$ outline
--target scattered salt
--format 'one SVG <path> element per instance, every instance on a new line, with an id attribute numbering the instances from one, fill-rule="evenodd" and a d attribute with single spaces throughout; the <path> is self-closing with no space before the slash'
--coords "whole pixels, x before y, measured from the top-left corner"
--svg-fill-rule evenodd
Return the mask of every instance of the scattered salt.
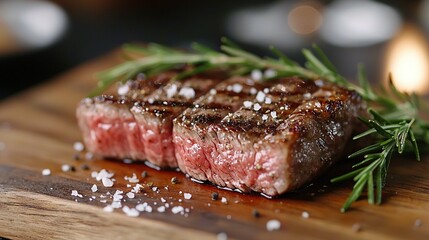
<path id="1" fill-rule="evenodd" d="M 211 95 L 215 95 L 217 92 L 217 90 L 215 89 L 211 89 L 210 92 Z"/>
<path id="2" fill-rule="evenodd" d="M 182 213 L 183 213 L 184 209 L 182 206 L 176 206 L 171 209 L 171 210 L 173 214 Z"/>
<path id="3" fill-rule="evenodd" d="M 61 168 L 63 172 L 67 172 L 71 170 L 71 166 L 67 164 L 63 164 Z"/>
<path id="4" fill-rule="evenodd" d="M 112 201 L 111 207 L 114 208 L 121 208 L 122 206 L 121 202 L 119 201 L 114 201 L 113 203 Z"/>
<path id="5" fill-rule="evenodd" d="M 83 198 L 83 195 L 78 193 L 78 191 L 76 190 L 72 190 L 71 195 L 71 196 L 80 197 L 78 198 Z"/>
<path id="6" fill-rule="evenodd" d="M 323 81 L 319 79 L 320 80 L 315 80 L 314 82 L 316 86 L 320 87 L 324 86 L 324 82 Z"/>
<path id="7" fill-rule="evenodd" d="M 128 206 L 124 206 L 122 209 L 124 213 L 128 216 L 133 217 L 138 217 L 140 213 L 134 208 L 129 208 Z"/>
<path id="8" fill-rule="evenodd" d="M 112 187 L 113 185 L 113 181 L 110 179 L 106 177 L 102 178 L 102 180 L 103 186 L 108 187 Z"/>
<path id="9" fill-rule="evenodd" d="M 146 202 L 142 204 L 138 204 L 136 207 L 137 210 L 140 211 L 144 211 L 144 210 L 147 205 L 147 203 Z"/>
<path id="10" fill-rule="evenodd" d="M 176 84 L 173 84 L 171 85 L 165 89 L 167 96 L 167 98 L 172 98 L 175 94 L 176 96 L 177 90 L 178 89 Z"/>
<path id="11" fill-rule="evenodd" d="M 126 176 L 123 178 L 131 183 L 138 183 L 139 181 L 139 180 L 134 172 L 133 175 L 130 177 Z"/>
<path id="12" fill-rule="evenodd" d="M 253 96 L 254 95 L 257 93 L 257 89 L 252 87 L 250 90 L 250 92 Z"/>
<path id="13" fill-rule="evenodd" d="M 251 74 L 251 78 L 256 81 L 258 81 L 262 80 L 263 75 L 261 71 L 258 69 L 256 69 L 252 71 Z"/>
<path id="14" fill-rule="evenodd" d="M 97 192 L 98 188 L 97 185 L 94 184 L 91 188 L 92 193 L 93 192 Z"/>
<path id="15" fill-rule="evenodd" d="M 266 97 L 265 100 L 266 105 L 267 104 L 271 104 L 272 102 L 271 98 Z"/>
<path id="16" fill-rule="evenodd" d="M 121 84 L 118 88 L 117 92 L 118 94 L 118 95 L 122 96 L 128 93 L 130 89 L 129 85 L 127 84 Z"/>
<path id="17" fill-rule="evenodd" d="M 277 117 L 277 113 L 274 111 L 273 111 L 270 113 L 271 117 L 275 119 Z"/>
<path id="18" fill-rule="evenodd" d="M 307 93 L 303 94 L 303 97 L 307 99 L 311 97 L 311 93 Z"/>
<path id="19" fill-rule="evenodd" d="M 223 198 L 222 196 L 221 201 L 223 204 L 227 204 L 228 202 L 226 198 L 224 196 Z"/>
<path id="20" fill-rule="evenodd" d="M 262 116 L 262 120 L 265 121 L 268 119 L 268 115 L 267 114 L 263 114 Z"/>
<path id="21" fill-rule="evenodd" d="M 167 201 L 162 197 L 161 198 L 161 202 L 164 203 Z"/>
<path id="22" fill-rule="evenodd" d="M 192 198 L 192 195 L 189 193 L 184 193 L 184 198 L 188 200 Z"/>
<path id="23" fill-rule="evenodd" d="M 303 211 L 305 212 L 302 212 L 302 217 L 307 219 L 308 217 L 309 219 L 310 215 L 307 211 Z"/>
<path id="24" fill-rule="evenodd" d="M 266 227 L 267 231 L 275 231 L 280 229 L 281 225 L 280 221 L 276 220 L 270 220 L 266 223 Z"/>
<path id="25" fill-rule="evenodd" d="M 259 102 L 264 102 L 265 97 L 265 93 L 264 93 L 261 91 L 259 91 L 256 96 L 256 100 Z"/>
<path id="26" fill-rule="evenodd" d="M 251 101 L 244 101 L 243 103 L 244 107 L 248 108 L 252 108 L 250 107 L 253 105 Z"/>
<path id="27" fill-rule="evenodd" d="M 260 110 L 261 109 L 261 105 L 257 103 L 253 105 L 255 106 L 252 108 L 256 111 Z"/>
<path id="28" fill-rule="evenodd" d="M 263 92 L 267 94 L 269 92 L 269 88 L 265 88 L 264 87 Z"/>
<path id="29" fill-rule="evenodd" d="M 152 211 L 152 207 L 148 205 L 148 206 L 145 207 L 145 211 L 151 213 Z"/>
<path id="30" fill-rule="evenodd" d="M 165 212 L 166 209 L 165 206 L 161 206 L 157 208 L 157 211 L 163 213 L 161 212 Z"/>
<path id="31" fill-rule="evenodd" d="M 110 173 L 104 169 L 102 169 L 101 171 L 100 169 L 100 173 L 99 171 L 96 176 L 94 173 L 94 171 L 91 175 L 94 177 L 95 175 L 96 180 L 99 181 L 103 179 L 103 178 L 107 178 L 109 179 L 113 177 L 114 175 L 114 173 Z"/>
<path id="32" fill-rule="evenodd" d="M 180 89 L 179 94 L 181 96 L 185 97 L 187 99 L 191 99 L 195 97 L 195 90 L 192 88 L 188 87 L 184 87 Z"/>
<path id="33" fill-rule="evenodd" d="M 74 150 L 80 152 L 82 152 L 84 149 L 84 144 L 81 142 L 75 142 L 73 145 Z"/>
<path id="34" fill-rule="evenodd" d="M 43 177 L 44 176 L 48 176 L 51 175 L 51 170 L 49 169 L 43 169 L 42 172 Z"/>
<path id="35" fill-rule="evenodd" d="M 158 189 L 155 185 L 153 188 L 152 186 L 152 191 L 156 192 Z"/>
<path id="36" fill-rule="evenodd" d="M 316 107 L 320 108 L 321 106 L 321 104 L 318 100 L 315 104 Z"/>
<path id="37" fill-rule="evenodd" d="M 105 206 L 103 209 L 103 211 L 109 212 L 113 212 L 114 208 L 112 206 L 108 205 L 109 206 Z"/>
<path id="38" fill-rule="evenodd" d="M 126 194 L 128 198 L 132 199 L 135 198 L 135 194 L 131 192 L 129 192 Z"/>
<path id="39" fill-rule="evenodd" d="M 232 91 L 236 93 L 240 93 L 242 91 L 243 87 L 241 84 L 235 83 L 237 84 L 232 85 Z"/>
<path id="40" fill-rule="evenodd" d="M 271 69 L 268 69 L 264 71 L 264 78 L 272 78 L 277 76 L 277 72 L 275 70 Z"/>

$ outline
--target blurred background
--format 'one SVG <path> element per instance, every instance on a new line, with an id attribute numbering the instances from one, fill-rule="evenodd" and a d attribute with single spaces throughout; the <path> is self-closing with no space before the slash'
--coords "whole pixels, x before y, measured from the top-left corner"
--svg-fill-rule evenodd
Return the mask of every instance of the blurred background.
<path id="1" fill-rule="evenodd" d="M 176 47 L 186 47 L 195 40 L 215 48 L 219 45 L 219 38 L 226 35 L 246 48 L 259 54 L 268 54 L 267 47 L 273 44 L 291 57 L 302 63 L 301 49 L 316 43 L 324 49 L 342 74 L 353 81 L 356 77 L 356 67 L 359 62 L 364 64 L 370 79 L 374 84 L 386 82 L 388 72 L 392 72 L 395 82 L 400 89 L 408 91 L 417 91 L 427 96 L 429 89 L 429 0 L 415 0 L 411 1 L 395 0 L 263 0 L 224 0 L 208 1 L 186 0 L 177 1 L 157 0 L 124 0 L 120 1 L 86 0 L 0 0 L 0 99 L 4 98 L 36 84 L 46 81 L 75 66 L 104 54 L 129 41 L 156 42 Z"/>

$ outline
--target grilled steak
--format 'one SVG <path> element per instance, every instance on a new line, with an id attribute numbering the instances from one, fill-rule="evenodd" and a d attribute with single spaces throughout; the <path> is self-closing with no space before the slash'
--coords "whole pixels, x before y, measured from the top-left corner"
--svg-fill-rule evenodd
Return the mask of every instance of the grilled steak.
<path id="1" fill-rule="evenodd" d="M 89 151 L 101 156 L 115 158 L 129 158 L 139 160 L 146 160 L 160 167 L 177 167 L 177 162 L 174 155 L 174 148 L 172 144 L 172 120 L 186 109 L 191 106 L 194 100 L 208 91 L 224 77 L 222 73 L 212 73 L 210 78 L 203 76 L 192 77 L 181 81 L 172 80 L 176 73 L 170 72 L 146 80 L 142 79 L 128 82 L 126 93 L 122 96 L 103 95 L 92 99 L 83 99 L 77 110 L 77 117 L 84 136 L 84 141 Z"/>
<path id="2" fill-rule="evenodd" d="M 176 74 L 170 73 L 165 73 L 146 80 L 140 78 L 126 86 L 129 87 L 128 97 L 99 96 L 92 99 L 88 98 L 82 100 L 78 107 L 76 112 L 79 126 L 83 134 L 83 139 L 88 150 L 98 155 L 107 157 L 120 158 L 145 159 L 145 157 L 140 130 L 137 126 L 133 115 L 130 111 L 134 101 L 146 99 L 151 93 L 162 86 L 172 78 Z"/>
<path id="3" fill-rule="evenodd" d="M 202 100 L 201 106 L 187 110 L 174 121 L 174 140 L 176 156 L 180 170 L 199 180 L 207 180 L 218 185 L 248 191 L 252 190 L 272 196 L 300 187 L 320 173 L 338 159 L 352 131 L 353 123 L 362 106 L 360 97 L 355 93 L 321 81 L 314 82 L 293 78 L 287 78 L 267 83 L 269 87 L 262 90 L 257 86 L 258 92 L 250 97 L 247 90 L 248 86 L 243 84 L 242 98 L 237 98 L 233 106 L 231 106 L 230 99 L 215 95 L 210 100 L 208 96 Z M 238 102 L 240 109 L 234 111 Z M 217 111 L 218 107 L 227 110 Z M 217 103 L 211 108 L 212 101 Z"/>
<path id="4" fill-rule="evenodd" d="M 356 117 L 363 108 L 362 101 L 356 93 L 322 81 L 314 81 L 291 78 L 260 82 L 243 77 L 234 77 L 226 80 L 222 77 L 204 77 L 198 76 L 179 81 L 170 80 L 177 73 L 166 73 L 153 78 L 131 82 L 124 97 L 103 96 L 83 100 L 77 110 L 79 125 L 83 132 L 85 143 L 89 151 L 107 157 L 147 160 L 161 167 L 179 167 L 182 171 L 199 180 L 209 181 L 218 185 L 248 191 L 256 191 L 272 196 L 300 187 L 320 173 L 338 159 L 351 133 Z"/>

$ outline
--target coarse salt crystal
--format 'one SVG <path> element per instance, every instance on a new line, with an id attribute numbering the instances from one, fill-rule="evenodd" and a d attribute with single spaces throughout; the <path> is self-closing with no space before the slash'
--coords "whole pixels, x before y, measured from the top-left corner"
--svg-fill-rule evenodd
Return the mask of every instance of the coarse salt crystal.
<path id="1" fill-rule="evenodd" d="M 165 206 L 161 206 L 157 208 L 157 211 L 162 213 L 165 212 L 166 209 Z"/>
<path id="2" fill-rule="evenodd" d="M 51 170 L 49 169 L 43 169 L 42 172 L 43 177 L 44 176 L 48 176 L 51 175 Z"/>
<path id="3" fill-rule="evenodd" d="M 311 93 L 307 93 L 303 94 L 303 97 L 307 99 L 311 97 Z"/>
<path id="4" fill-rule="evenodd" d="M 188 200 L 192 198 L 192 195 L 189 193 L 184 193 L 184 198 Z"/>
<path id="5" fill-rule="evenodd" d="M 250 107 L 254 104 L 250 101 L 244 101 L 243 103 L 244 107 L 248 108 L 252 108 Z"/>
<path id="6" fill-rule="evenodd" d="M 139 180 L 134 172 L 133 175 L 130 177 L 126 176 L 123 178 L 131 183 L 138 183 L 139 181 Z"/>
<path id="7" fill-rule="evenodd" d="M 135 198 L 135 194 L 131 192 L 129 192 L 126 194 L 128 198 L 133 199 L 131 198 Z"/>
<path id="8" fill-rule="evenodd" d="M 323 81 L 319 79 L 320 80 L 315 80 L 314 82 L 316 86 L 320 87 L 324 86 L 324 82 Z"/>
<path id="9" fill-rule="evenodd" d="M 257 103 L 255 103 L 253 107 L 253 108 L 255 111 L 259 111 L 261 109 L 261 105 Z"/>
<path id="10" fill-rule="evenodd" d="M 136 207 L 137 210 L 140 211 L 144 211 L 147 205 L 146 201 L 145 203 L 141 204 L 138 204 Z"/>
<path id="11" fill-rule="evenodd" d="M 98 172 L 94 171 L 91 173 L 91 177 L 93 178 L 97 178 L 98 174 Z"/>
<path id="12" fill-rule="evenodd" d="M 309 218 L 310 216 L 310 215 L 307 211 L 303 211 L 305 212 L 302 212 L 302 217 L 305 218 Z"/>
<path id="13" fill-rule="evenodd" d="M 75 196 L 81 198 L 83 198 L 83 195 L 78 193 L 78 191 L 76 190 L 72 190 L 71 195 L 71 196 Z"/>
<path id="14" fill-rule="evenodd" d="M 261 91 L 259 91 L 256 96 L 256 100 L 259 102 L 264 102 L 265 97 L 265 93 L 264 93 Z"/>
<path id="15" fill-rule="evenodd" d="M 94 184 L 91 188 L 92 193 L 93 192 L 97 192 L 98 188 L 97 185 Z"/>
<path id="16" fill-rule="evenodd" d="M 111 207 L 114 208 L 121 208 L 122 206 L 121 202 L 119 201 L 114 201 L 113 203 L 112 201 Z"/>
<path id="17" fill-rule="evenodd" d="M 126 187 L 129 188 L 133 186 L 131 184 L 127 184 Z"/>
<path id="18" fill-rule="evenodd" d="M 106 203 L 108 201 L 105 199 L 103 199 L 99 201 L 102 203 Z"/>
<path id="19" fill-rule="evenodd" d="M 272 103 L 272 99 L 267 97 L 265 99 L 265 103 L 267 104 L 271 104 Z"/>
<path id="20" fill-rule="evenodd" d="M 269 92 L 269 88 L 264 88 L 263 91 L 264 93 L 268 93 Z"/>
<path id="21" fill-rule="evenodd" d="M 110 179 L 106 177 L 102 178 L 102 180 L 103 186 L 108 187 L 112 187 L 113 185 L 113 181 Z"/>
<path id="22" fill-rule="evenodd" d="M 178 89 L 176 84 L 173 84 L 171 85 L 165 89 L 167 96 L 167 98 L 171 98 L 177 93 L 177 89 Z"/>
<path id="23" fill-rule="evenodd" d="M 121 195 L 114 195 L 113 197 L 113 201 L 116 201 L 114 202 L 119 201 L 123 199 L 123 196 Z"/>
<path id="24" fill-rule="evenodd" d="M 82 152 L 84 149 L 84 144 L 81 142 L 75 142 L 73 145 L 74 150 L 80 152 Z"/>
<path id="25" fill-rule="evenodd" d="M 281 225 L 280 221 L 276 220 L 270 220 L 266 223 L 266 227 L 267 231 L 272 231 L 279 230 L 281 226 Z"/>
<path id="26" fill-rule="evenodd" d="M 250 93 L 253 95 L 255 95 L 257 93 L 257 89 L 253 87 L 250 89 Z"/>
<path id="27" fill-rule="evenodd" d="M 148 101 L 149 104 L 153 104 L 155 100 L 154 98 L 149 98 Z"/>
<path id="28" fill-rule="evenodd" d="M 181 206 L 176 206 L 171 209 L 171 210 L 173 214 L 182 213 L 184 210 L 185 209 Z"/>
<path id="29" fill-rule="evenodd" d="M 105 206 L 103 209 L 103 211 L 108 212 L 113 212 L 114 210 L 114 208 L 112 206 L 108 205 L 109 206 Z"/>
<path id="30" fill-rule="evenodd" d="M 136 193 L 138 193 L 143 186 L 140 184 L 136 184 L 135 187 L 133 187 L 132 191 Z"/>
<path id="31" fill-rule="evenodd" d="M 271 117 L 275 119 L 277 116 L 277 115 L 276 111 L 273 111 L 270 113 Z"/>
<path id="32" fill-rule="evenodd" d="M 221 203 L 226 204 L 228 203 L 227 199 L 224 197 L 221 198 Z"/>
<path id="33" fill-rule="evenodd" d="M 263 114 L 262 116 L 262 120 L 265 121 L 268 119 L 268 115 L 267 114 Z"/>
<path id="34" fill-rule="evenodd" d="M 232 91 L 236 93 L 240 93 L 242 91 L 243 87 L 241 84 L 235 83 L 237 84 L 232 85 Z"/>
<path id="35" fill-rule="evenodd" d="M 215 89 L 211 89 L 210 92 L 211 95 L 215 95 L 217 92 L 217 90 Z"/>
<path id="36" fill-rule="evenodd" d="M 153 209 L 152 208 L 152 207 L 148 205 L 148 206 L 145 207 L 145 211 L 151 213 Z"/>
<path id="37" fill-rule="evenodd" d="M 158 187 L 154 186 L 153 188 L 152 186 L 152 191 L 156 192 L 158 189 Z"/>
<path id="38" fill-rule="evenodd" d="M 128 93 L 130 89 L 129 85 L 127 84 L 121 84 L 118 88 L 117 92 L 118 94 L 118 95 L 122 96 Z"/>
<path id="39" fill-rule="evenodd" d="M 104 169 L 100 170 L 95 177 L 97 181 L 99 181 L 103 179 L 103 178 L 107 178 L 109 179 L 113 177 L 115 175 L 112 173 L 110 173 Z"/>
<path id="40" fill-rule="evenodd" d="M 252 70 L 251 74 L 251 78 L 256 81 L 258 81 L 262 80 L 263 75 L 261 71 L 258 69 L 254 69 L 256 70 Z"/>
<path id="41" fill-rule="evenodd" d="M 71 170 L 71 166 L 67 164 L 63 164 L 61 168 L 63 172 L 67 172 Z"/>
<path id="42" fill-rule="evenodd" d="M 162 197 L 161 198 L 161 202 L 164 203 L 167 201 Z"/>
<path id="43" fill-rule="evenodd" d="M 179 94 L 181 96 L 185 97 L 187 99 L 191 99 L 195 97 L 195 90 L 192 88 L 188 87 L 184 87 L 180 89 Z"/>
<path id="44" fill-rule="evenodd" d="M 277 74 L 277 72 L 275 70 L 271 69 L 266 69 L 264 72 L 264 78 L 272 78 L 276 76 Z"/>
<path id="45" fill-rule="evenodd" d="M 134 208 L 129 208 L 128 206 L 124 206 L 122 209 L 124 213 L 128 216 L 133 217 L 138 217 L 140 213 L 139 211 L 138 211 Z"/>

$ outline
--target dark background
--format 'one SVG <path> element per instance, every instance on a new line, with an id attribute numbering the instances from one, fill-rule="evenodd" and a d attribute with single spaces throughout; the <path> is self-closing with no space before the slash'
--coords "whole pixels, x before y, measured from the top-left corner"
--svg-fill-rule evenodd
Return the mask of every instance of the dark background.
<path id="1" fill-rule="evenodd" d="M 1 82 L 0 99 L 16 93 L 24 89 L 52 78 L 58 74 L 86 61 L 97 57 L 119 47 L 124 43 L 132 41 L 149 42 L 156 42 L 177 47 L 186 47 L 191 42 L 196 41 L 201 42 L 213 47 L 217 47 L 221 36 L 228 36 L 242 44 L 246 48 L 259 54 L 267 54 L 266 46 L 250 39 L 241 39 L 228 31 L 231 17 L 236 12 L 251 8 L 255 10 L 263 9 L 280 1 L 234 0 L 199 1 L 194 0 L 168 1 L 164 0 L 156 1 L 149 0 L 137 1 L 130 0 L 122 1 L 89 1 L 79 0 L 75 1 L 57 0 L 52 2 L 61 7 L 66 14 L 68 21 L 64 34 L 53 44 L 40 48 L 30 48 L 19 45 L 19 41 L 16 42 L 17 48 L 0 54 L 0 78 Z M 393 8 L 401 18 L 401 26 L 391 38 L 362 46 L 339 46 L 324 40 L 317 30 L 310 34 L 295 34 L 297 39 L 302 39 L 302 44 L 298 47 L 288 45 L 287 40 L 280 48 L 293 58 L 301 62 L 303 61 L 299 50 L 303 47 L 309 47 L 313 43 L 318 43 L 329 55 L 342 73 L 350 79 L 354 79 L 357 63 L 362 62 L 366 65 L 372 82 L 376 83 L 382 82 L 385 76 L 384 65 L 387 61 L 385 57 L 389 44 L 400 33 L 403 26 L 414 26 L 426 40 L 428 31 L 422 18 L 421 8 L 425 1 L 377 1 Z M 306 5 L 315 6 L 323 16 L 326 9 L 336 1 L 300 1 L 283 1 L 291 6 Z M 287 16 L 292 9 L 285 9 L 285 29 L 288 28 Z M 0 32 L 0 40 L 7 37 Z M 363 20 L 358 18 L 354 21 Z M 428 44 L 427 39 L 424 43 Z"/>

